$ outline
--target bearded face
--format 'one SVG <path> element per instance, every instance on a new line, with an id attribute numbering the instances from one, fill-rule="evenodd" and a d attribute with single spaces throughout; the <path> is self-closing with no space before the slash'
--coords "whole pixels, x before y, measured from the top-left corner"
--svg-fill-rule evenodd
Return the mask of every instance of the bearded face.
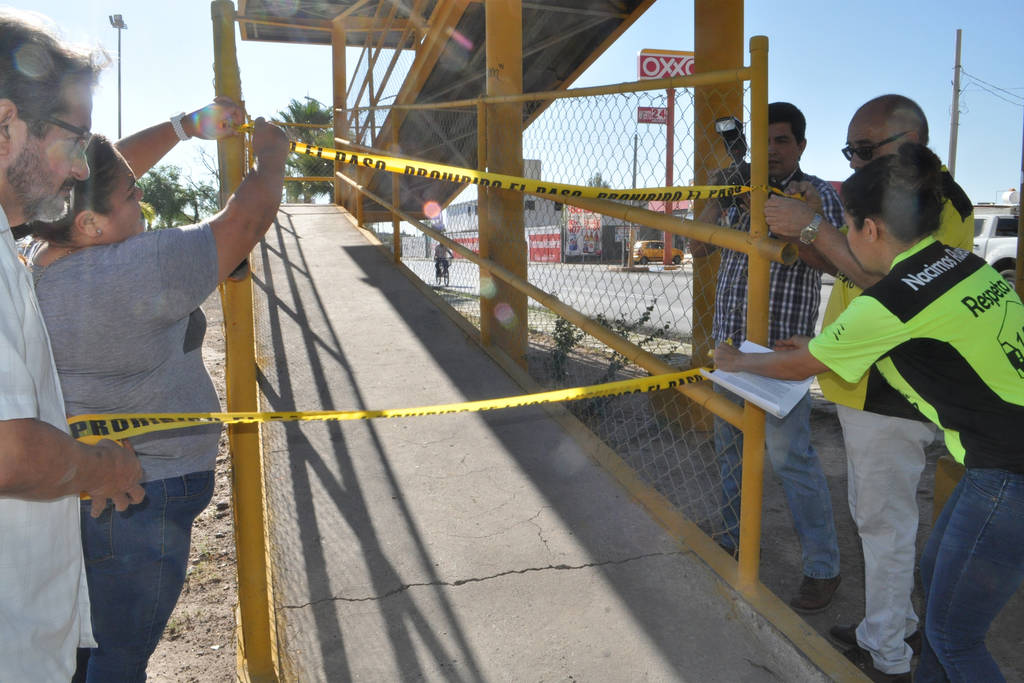
<path id="1" fill-rule="evenodd" d="M 55 187 L 50 173 L 51 165 L 48 161 L 42 140 L 29 135 L 26 143 L 17 159 L 6 169 L 7 180 L 13 190 L 23 203 L 24 218 L 26 222 L 35 220 L 54 221 L 63 217 L 68 209 L 70 193 L 75 178 L 69 176 L 63 180 L 59 186 Z"/>

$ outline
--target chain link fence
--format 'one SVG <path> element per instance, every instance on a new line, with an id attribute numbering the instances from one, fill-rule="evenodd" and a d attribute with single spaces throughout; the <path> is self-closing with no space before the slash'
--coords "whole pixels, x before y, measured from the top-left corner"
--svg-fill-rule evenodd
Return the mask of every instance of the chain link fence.
<path id="1" fill-rule="evenodd" d="M 715 282 L 695 288 L 694 265 L 682 235 L 668 235 L 677 264 L 662 265 L 665 234 L 649 227 L 578 209 L 548 197 L 522 196 L 529 282 L 671 365 L 688 369 L 693 354 L 694 301 L 712 310 Z M 714 132 L 698 142 L 694 123 L 696 102 L 693 88 L 558 99 L 524 104 L 524 112 L 539 112 L 523 133 L 524 176 L 556 183 L 621 189 L 706 184 L 708 178 L 697 178 L 704 168 L 720 168 L 730 163 L 725 139 Z M 566 406 L 648 482 L 713 537 L 721 536 L 722 481 L 709 419 L 698 417 L 688 399 L 673 391 L 649 395 L 632 395 L 572 402 Z M 498 319 L 503 326 L 527 325 L 529 373 L 545 388 L 556 388 L 600 383 L 649 374 L 614 350 L 530 298 L 527 320 Z M 437 242 L 407 223 L 402 226 L 402 261 L 470 322 L 480 327 L 481 297 L 493 296 L 494 284 L 477 265 L 457 255 L 451 262 L 447 280 L 438 277 L 433 256 Z M 475 186 L 468 186 L 443 208 L 424 206 L 434 228 L 479 254 L 479 205 Z M 446 110 L 424 129 L 434 149 L 455 135 L 475 135 L 475 111 Z M 635 206 L 688 219 L 702 208 L 697 203 L 631 202 Z M 393 244 L 392 223 L 370 225 L 385 244 Z M 748 93 L 731 86 L 732 99 L 748 103 Z M 749 105 L 742 105 L 742 121 L 749 121 Z M 697 158 L 698 149 L 711 150 L 709 158 Z M 431 159 L 430 145 L 416 156 Z M 670 132 L 665 112 L 674 110 Z M 746 146 L 733 159 L 741 162 Z"/>

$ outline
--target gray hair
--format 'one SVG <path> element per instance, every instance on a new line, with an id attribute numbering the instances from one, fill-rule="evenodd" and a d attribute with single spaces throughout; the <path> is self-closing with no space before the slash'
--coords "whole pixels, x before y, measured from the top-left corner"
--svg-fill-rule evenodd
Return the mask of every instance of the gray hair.
<path id="1" fill-rule="evenodd" d="M 42 137 L 47 124 L 41 119 L 65 113 L 67 105 L 59 96 L 68 85 L 82 84 L 91 87 L 96 85 L 99 74 L 110 61 L 106 52 L 98 48 L 90 49 L 63 42 L 39 13 L 5 9 L 0 11 L 0 99 L 8 99 L 19 109 L 19 118 L 26 121 L 33 136 Z"/>

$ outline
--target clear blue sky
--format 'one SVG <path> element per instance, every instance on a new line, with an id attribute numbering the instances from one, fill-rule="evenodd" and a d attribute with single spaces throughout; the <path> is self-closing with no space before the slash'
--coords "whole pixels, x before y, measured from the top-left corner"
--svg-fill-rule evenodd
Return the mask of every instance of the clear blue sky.
<path id="1" fill-rule="evenodd" d="M 962 79 L 956 177 L 975 202 L 996 201 L 1000 192 L 1020 184 L 1024 98 L 1024 74 L 1021 70 L 1020 26 L 1024 25 L 1024 3 L 1014 0 L 976 0 L 968 4 L 946 0 L 828 0 L 781 9 L 783 3 L 749 0 L 745 10 L 745 35 L 768 35 L 770 42 L 769 99 L 792 101 L 808 116 L 808 146 L 802 164 L 806 171 L 832 180 L 844 179 L 851 171 L 840 153 L 851 113 L 866 99 L 888 92 L 902 93 L 920 102 L 931 123 L 931 146 L 944 160 L 948 156 L 955 31 L 963 28 L 962 65 L 967 75 Z M 128 27 L 122 34 L 122 126 L 124 134 L 199 106 L 212 97 L 212 33 L 208 0 L 153 2 L 146 0 L 34 0 L 12 4 L 41 12 L 54 20 L 68 39 L 101 44 L 116 55 L 118 33 L 109 25 L 108 14 L 121 13 Z M 323 102 L 331 102 L 329 48 L 238 41 L 238 56 L 247 108 L 252 115 L 272 116 L 292 99 L 309 95 Z M 635 80 L 637 51 L 646 48 L 687 50 L 693 48 L 693 5 L 685 0 L 659 0 L 585 73 L 576 86 Z M 95 101 L 94 130 L 117 136 L 117 71 L 113 67 L 104 75 Z M 180 146 L 166 161 L 187 166 L 194 163 L 198 146 L 214 151 L 212 143 L 193 142 Z"/>

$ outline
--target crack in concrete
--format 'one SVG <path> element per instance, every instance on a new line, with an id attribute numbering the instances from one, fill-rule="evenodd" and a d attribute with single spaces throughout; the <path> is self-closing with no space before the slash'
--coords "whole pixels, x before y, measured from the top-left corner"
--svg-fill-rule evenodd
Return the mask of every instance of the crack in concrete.
<path id="1" fill-rule="evenodd" d="M 560 564 L 504 571 L 489 576 L 468 578 L 455 581 L 439 581 L 404 584 L 381 595 L 353 598 L 334 596 L 301 604 L 291 605 L 278 605 L 282 609 L 301 609 L 329 602 L 345 602 L 352 603 L 382 601 L 413 588 L 444 586 L 456 587 L 472 583 L 484 582 L 512 575 L 524 575 L 530 573 L 553 570 L 558 571 L 568 571 L 626 564 L 631 562 L 653 558 L 679 556 L 686 554 L 682 551 L 648 553 L 632 557 L 575 565 Z"/>

